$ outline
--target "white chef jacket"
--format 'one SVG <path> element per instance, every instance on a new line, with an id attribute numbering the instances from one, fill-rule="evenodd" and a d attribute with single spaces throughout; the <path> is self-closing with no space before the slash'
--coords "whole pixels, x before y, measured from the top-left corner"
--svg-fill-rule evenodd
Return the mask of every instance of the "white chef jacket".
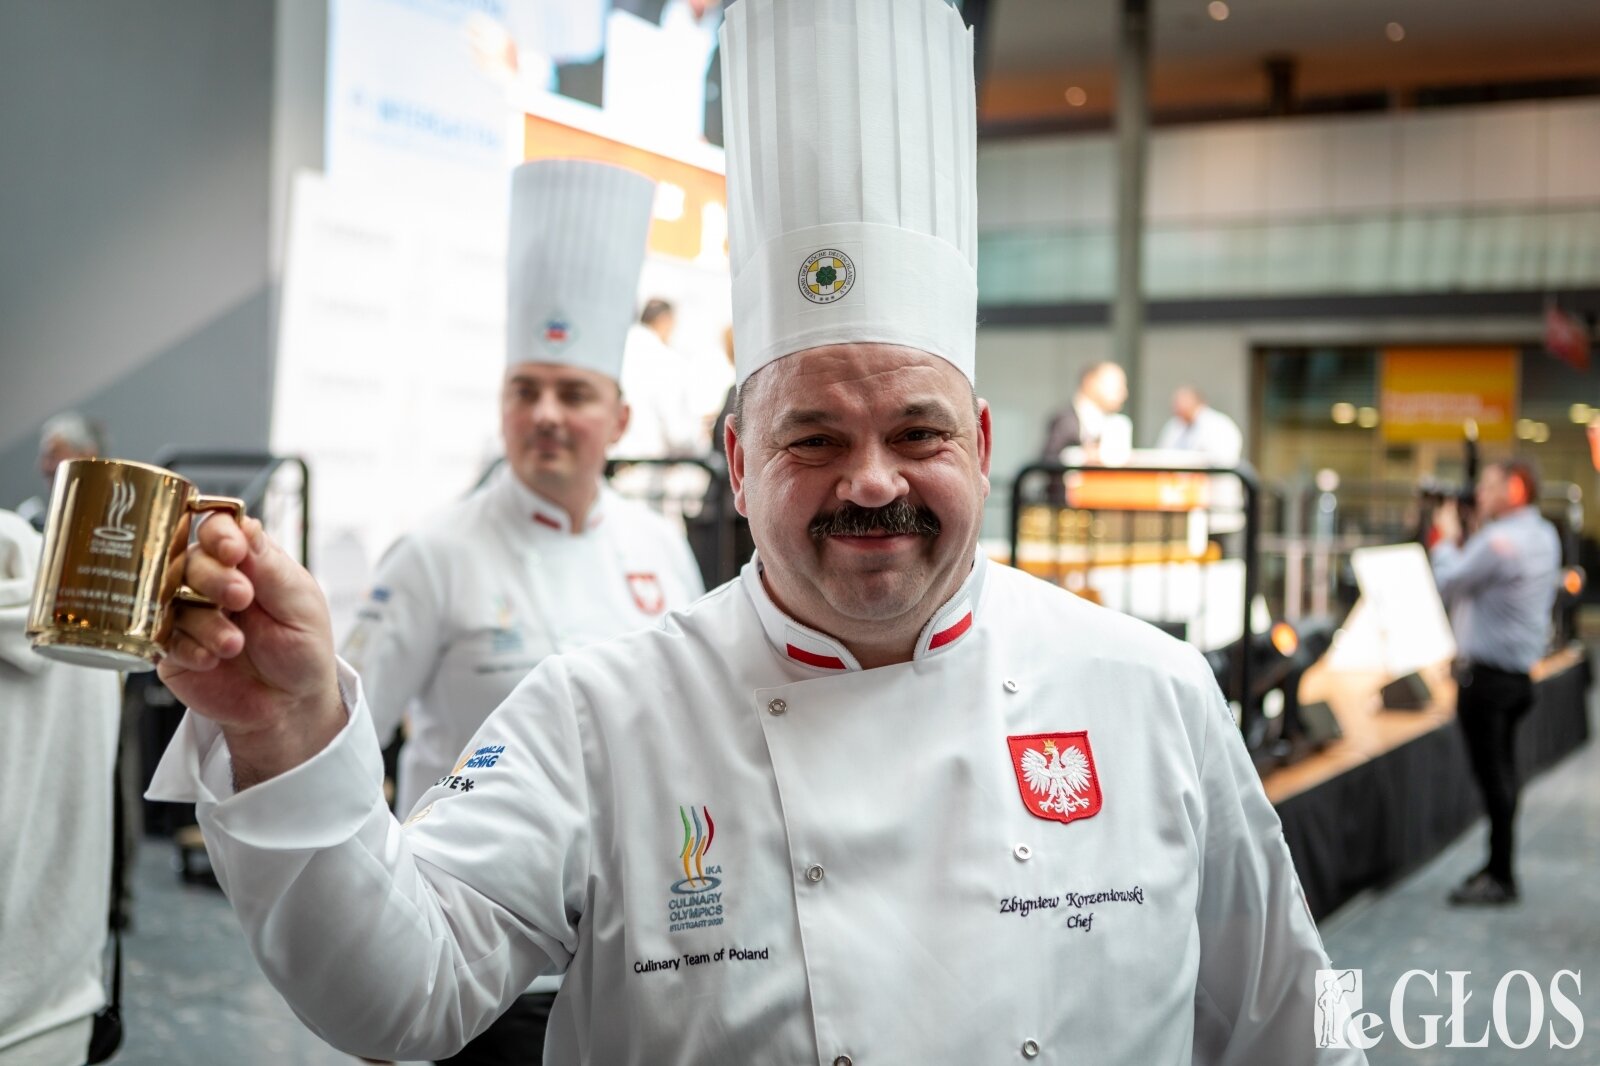
<path id="1" fill-rule="evenodd" d="M 685 606 L 704 593 L 703 578 L 683 536 L 657 514 L 602 485 L 581 533 L 573 533 L 567 512 L 526 487 L 502 466 L 484 487 L 394 545 L 381 561 L 373 588 L 344 647 L 343 656 L 360 675 L 380 742 L 389 739 L 408 706 L 412 707 L 410 734 L 401 754 L 396 809 L 410 812 L 421 793 L 453 769 L 465 746 L 490 714 L 542 658 L 657 623 L 668 609 Z"/>
<path id="2" fill-rule="evenodd" d="M 113 783 L 122 696 L 119 674 L 52 661 L 34 652 L 25 629 L 43 541 L 20 517 L 0 509 L 0 813 L 0 1064 L 7 1066 L 80 1066 L 85 1058 L 95 1013 L 105 1002 L 101 960 L 106 940 L 113 839 Z"/>
<path id="3" fill-rule="evenodd" d="M 911 662 L 861 671 L 845 647 L 781 614 L 764 591 L 758 564 L 659 627 L 545 660 L 479 730 L 469 788 L 435 787 L 404 828 L 391 818 L 378 795 L 379 755 L 353 673 L 341 672 L 350 725 L 314 759 L 235 796 L 226 751 L 215 725 L 190 715 L 162 760 L 151 795 L 196 801 L 214 862 L 265 973 L 316 1032 L 347 1051 L 404 1058 L 442 1057 L 484 1026 L 542 969 L 566 969 L 545 1046 L 547 1063 L 989 1064 L 1010 1062 L 1264 1066 L 1364 1063 L 1360 1051 L 1316 1051 L 1313 1032 L 1314 971 L 1328 966 L 1274 814 L 1200 654 L 1147 626 L 980 557 L 968 581 L 925 627 Z M 1098 802 L 1093 814 L 1062 822 L 1030 814 L 1011 740 L 1082 733 L 1087 739 Z"/>

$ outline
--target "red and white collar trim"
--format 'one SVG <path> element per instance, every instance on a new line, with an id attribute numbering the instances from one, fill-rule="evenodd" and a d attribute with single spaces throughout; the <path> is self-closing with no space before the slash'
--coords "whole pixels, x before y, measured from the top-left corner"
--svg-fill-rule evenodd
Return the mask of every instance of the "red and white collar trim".
<path id="1" fill-rule="evenodd" d="M 523 485 L 517 477 L 506 468 L 502 468 L 500 485 L 513 516 L 519 525 L 526 524 L 533 528 L 563 534 L 572 534 L 572 523 L 566 510 Z M 604 518 L 609 487 L 602 483 L 585 521 L 584 531 L 593 530 Z"/>
<path id="2" fill-rule="evenodd" d="M 777 651 L 793 661 L 822 672 L 859 672 L 863 668 L 842 642 L 820 631 L 806 626 L 785 614 L 772 600 L 761 576 L 762 563 L 754 555 L 741 571 L 741 580 L 760 618 L 768 640 Z M 980 551 L 966 580 L 956 593 L 932 617 L 919 636 L 912 659 L 919 660 L 939 654 L 955 646 L 972 630 L 988 562 Z"/>

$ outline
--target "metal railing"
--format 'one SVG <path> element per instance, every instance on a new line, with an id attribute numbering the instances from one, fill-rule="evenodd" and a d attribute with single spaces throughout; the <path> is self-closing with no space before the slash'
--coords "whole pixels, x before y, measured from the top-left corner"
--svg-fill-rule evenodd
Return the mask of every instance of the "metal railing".
<path id="1" fill-rule="evenodd" d="M 298 503 L 296 542 L 301 564 L 310 567 L 311 492 L 309 466 L 303 458 L 269 453 L 185 449 L 171 446 L 157 454 L 154 463 L 187 477 L 209 492 L 239 497 L 245 504 L 247 513 L 270 526 L 281 517 L 270 504 L 273 499 L 287 497 Z M 276 475 L 285 468 L 296 470 L 299 476 L 295 489 L 285 495 L 275 488 Z"/>
<path id="2" fill-rule="evenodd" d="M 1258 554 L 1260 485 L 1253 468 L 1247 462 L 1231 468 L 1197 466 L 1125 467 L 1032 463 L 1023 467 L 1011 482 L 1008 549 L 1011 564 L 1075 591 L 1092 592 L 1089 573 L 1097 568 L 1119 566 L 1125 583 L 1124 605 L 1133 606 L 1133 567 L 1152 565 L 1161 569 L 1161 605 L 1156 613 L 1166 615 L 1171 599 L 1172 566 L 1201 566 L 1221 560 L 1235 544 L 1243 564 L 1242 639 L 1229 667 L 1232 691 L 1238 696 L 1244 725 L 1260 714 L 1260 703 L 1252 694 L 1253 668 L 1249 651 L 1253 606 L 1259 590 Z M 1155 496 L 1135 506 L 1117 506 L 1112 492 L 1098 497 L 1084 491 L 1085 477 L 1149 478 Z M 1029 565 L 1022 555 L 1025 511 L 1046 508 L 1051 559 L 1043 566 Z M 1234 481 L 1242 488 L 1238 507 L 1212 508 L 1210 488 L 1219 479 Z M 1204 551 L 1193 551 L 1193 529 L 1186 529 L 1186 548 L 1174 551 L 1176 525 L 1198 519 L 1203 523 Z M 1208 489 L 1191 492 L 1173 479 L 1196 479 Z M 1212 515 L 1242 518 L 1242 526 L 1229 522 L 1211 528 Z M 1146 619 L 1171 630 L 1173 618 Z M 1169 479 L 1168 501 L 1162 501 L 1162 478 Z M 1082 546 L 1063 558 L 1062 546 Z M 1155 550 L 1139 539 L 1154 535 Z M 1205 582 L 1202 576 L 1196 590 L 1204 597 Z M 1107 537 L 1114 527 L 1121 539 Z M 1177 635 L 1192 639 L 1187 630 Z"/>
<path id="3" fill-rule="evenodd" d="M 1265 487 L 1262 495 L 1276 502 L 1277 529 L 1264 529 L 1259 539 L 1263 591 L 1285 619 L 1343 617 L 1355 592 L 1350 566 L 1350 555 L 1362 548 L 1419 541 L 1427 519 L 1419 486 L 1389 482 L 1349 482 L 1332 489 L 1319 489 L 1309 481 Z M 1579 561 L 1585 511 L 1581 486 L 1566 482 L 1546 482 L 1541 490 L 1540 510 L 1559 532 L 1563 566 L 1576 566 Z M 1268 527 L 1274 524 L 1265 514 L 1261 525 Z M 1576 609 L 1569 602 L 1563 609 Z"/>
<path id="4" fill-rule="evenodd" d="M 752 550 L 746 520 L 736 511 L 725 468 L 713 459 L 693 457 L 669 458 L 637 458 L 617 457 L 608 460 L 605 473 L 613 488 L 629 498 L 645 503 L 666 516 L 681 522 L 707 589 L 715 588 L 736 576 Z M 673 471 L 694 470 L 705 474 L 704 486 L 684 494 L 672 490 Z M 645 470 L 655 475 L 635 485 L 627 485 L 627 470 Z"/>

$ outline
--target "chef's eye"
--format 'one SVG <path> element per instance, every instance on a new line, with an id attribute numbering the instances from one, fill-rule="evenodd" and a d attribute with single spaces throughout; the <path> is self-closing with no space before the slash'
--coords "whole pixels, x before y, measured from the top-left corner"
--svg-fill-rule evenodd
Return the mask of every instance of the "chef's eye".
<path id="1" fill-rule="evenodd" d="M 814 450 L 828 447 L 832 443 L 828 438 L 821 436 L 812 436 L 795 441 L 790 444 L 791 448 L 802 450 Z"/>
<path id="2" fill-rule="evenodd" d="M 900 438 L 900 445 L 901 449 L 915 455 L 930 453 L 938 448 L 945 439 L 945 434 L 933 429 L 922 428 L 910 430 L 902 434 Z"/>

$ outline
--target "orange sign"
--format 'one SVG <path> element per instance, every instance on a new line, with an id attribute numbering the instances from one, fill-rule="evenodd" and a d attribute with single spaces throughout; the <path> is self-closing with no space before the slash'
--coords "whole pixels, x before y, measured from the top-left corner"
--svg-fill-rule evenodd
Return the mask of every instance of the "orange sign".
<path id="1" fill-rule="evenodd" d="M 1106 468 L 1066 474 L 1070 507 L 1086 510 L 1186 511 L 1206 508 L 1210 503 L 1208 475 L 1119 468 Z"/>
<path id="2" fill-rule="evenodd" d="M 1380 404 L 1384 438 L 1393 442 L 1460 441 L 1466 421 L 1476 421 L 1480 441 L 1510 441 L 1519 393 L 1520 354 L 1516 348 L 1395 348 L 1382 352 Z"/>
<path id="3" fill-rule="evenodd" d="M 528 160 L 550 158 L 574 158 L 609 163 L 635 170 L 659 181 L 655 214 L 648 245 L 652 252 L 687 260 L 722 256 L 726 250 L 726 182 L 722 174 L 537 115 L 524 115 L 524 158 Z"/>

